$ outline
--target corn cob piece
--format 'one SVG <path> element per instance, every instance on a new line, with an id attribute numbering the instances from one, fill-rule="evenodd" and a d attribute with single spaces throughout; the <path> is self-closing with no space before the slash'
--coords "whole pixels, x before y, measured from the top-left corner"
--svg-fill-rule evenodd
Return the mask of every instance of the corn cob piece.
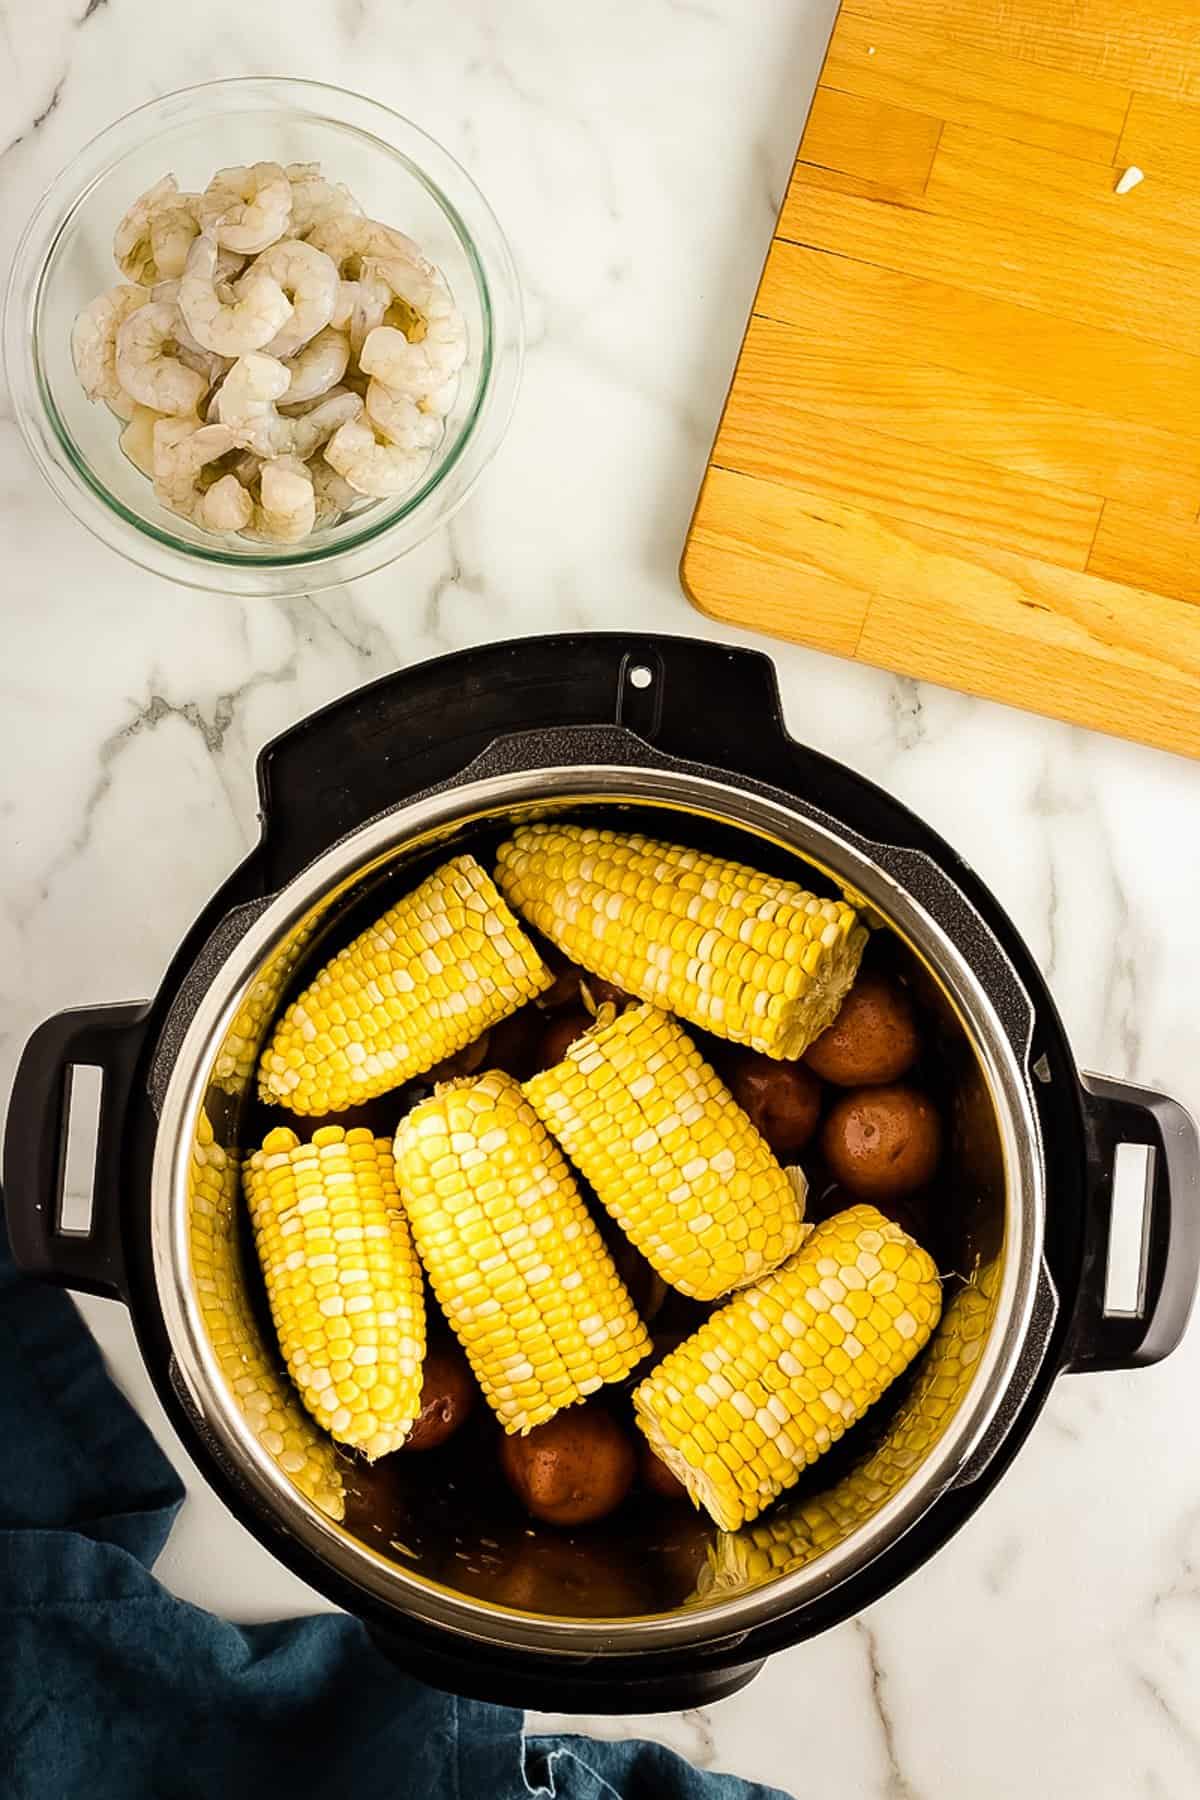
<path id="1" fill-rule="evenodd" d="M 211 1120 L 202 1109 L 193 1141 L 188 1186 L 189 1241 L 194 1289 L 208 1339 L 236 1403 L 259 1442 L 295 1486 L 328 1516 L 341 1521 L 345 1512 L 344 1488 L 332 1445 L 306 1415 L 273 1356 L 268 1355 L 250 1309 L 239 1255 L 237 1198 L 240 1180 L 237 1155 L 216 1142 Z"/>
<path id="2" fill-rule="evenodd" d="M 897 1493 L 924 1459 L 963 1400 L 989 1331 L 994 1307 L 983 1286 L 973 1284 L 959 1290 L 944 1309 L 936 1332 L 913 1382 L 881 1443 L 830 1489 L 776 1513 L 737 1533 L 718 1533 L 697 1582 L 696 1599 L 742 1592 L 774 1577 L 796 1571 L 844 1541 Z"/>
<path id="3" fill-rule="evenodd" d="M 401 1446 L 419 1411 L 425 1341 L 424 1299 L 420 1269 L 395 1186 L 391 1144 L 365 1130 L 330 1126 L 317 1130 L 306 1145 L 289 1128 L 274 1129 L 244 1166 L 244 1186 L 274 1323 L 289 1371 L 308 1411 L 337 1440 L 362 1451 L 371 1460 Z"/>
<path id="4" fill-rule="evenodd" d="M 454 1054 L 554 981 L 483 868 L 469 855 L 445 863 L 335 956 L 280 1018 L 260 1062 L 260 1096 L 301 1115 L 320 1115 L 338 1111 L 384 1093 Z"/>
<path id="5" fill-rule="evenodd" d="M 926 1343 L 940 1315 L 941 1291 L 936 1267 L 923 1249 L 875 1209 L 859 1204 L 814 1227 L 794 1258 L 755 1287 L 739 1294 L 658 1365 L 634 1391 L 635 1415 L 652 1447 L 723 1530 L 734 1531 L 754 1518 L 865 1413 Z"/>
<path id="6" fill-rule="evenodd" d="M 402 1120 L 395 1141 L 398 1180 L 417 1246 L 433 1287 L 490 1404 L 508 1433 L 523 1433 L 609 1382 L 622 1380 L 650 1349 L 650 1341 L 561 1154 L 511 1076 L 493 1072 L 446 1085 Z"/>
<path id="7" fill-rule="evenodd" d="M 710 1301 L 760 1278 L 796 1251 L 801 1235 L 804 1200 L 759 1133 L 677 1022 L 652 1007 L 640 1005 L 575 1041 L 562 1062 L 526 1081 L 523 1092 L 624 1232 L 666 1282 L 693 1298 Z"/>
<path id="8" fill-rule="evenodd" d="M 587 970 L 709 1031 L 781 1059 L 796 1058 L 832 1022 L 856 974 L 867 933 L 846 901 L 818 898 L 795 883 L 764 875 L 739 863 L 648 838 L 567 824 L 534 824 L 520 828 L 498 851 L 497 882 L 506 897 L 536 928 Z"/>

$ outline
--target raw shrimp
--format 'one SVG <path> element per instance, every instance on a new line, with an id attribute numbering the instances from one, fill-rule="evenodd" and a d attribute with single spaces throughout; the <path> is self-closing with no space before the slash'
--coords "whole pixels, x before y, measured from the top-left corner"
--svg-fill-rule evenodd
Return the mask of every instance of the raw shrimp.
<path id="1" fill-rule="evenodd" d="M 294 422 L 280 417 L 275 404 L 287 391 L 290 379 L 287 369 L 276 359 L 257 353 L 250 353 L 238 359 L 225 378 L 218 395 L 217 412 L 221 423 L 230 429 L 237 446 L 266 458 L 286 453 L 292 449 Z"/>
<path id="2" fill-rule="evenodd" d="M 103 400 L 116 409 L 129 403 L 118 376 L 116 361 L 117 336 L 122 325 L 148 302 L 145 289 L 134 285 L 118 284 L 102 294 L 77 315 L 72 331 L 71 344 L 74 368 L 90 401 Z"/>
<path id="3" fill-rule="evenodd" d="M 307 460 L 345 424 L 361 416 L 364 404 L 359 396 L 343 389 L 338 389 L 322 398 L 315 406 L 303 415 L 290 421 L 292 432 L 291 448 L 294 454 L 303 460 Z"/>
<path id="4" fill-rule="evenodd" d="M 302 240 L 287 239 L 272 246 L 257 257 L 239 284 L 239 291 L 263 276 L 275 282 L 292 304 L 292 316 L 265 348 L 268 354 L 283 359 L 291 357 L 328 325 L 338 296 L 339 282 L 336 267 L 327 255 Z"/>
<path id="5" fill-rule="evenodd" d="M 318 454 L 307 465 L 313 480 L 315 500 L 315 524 L 319 526 L 336 522 L 342 516 L 360 503 L 362 497 Z"/>
<path id="6" fill-rule="evenodd" d="M 178 302 L 182 282 L 176 279 L 158 282 L 149 292 L 152 302 L 170 304 L 177 308 L 174 335 L 179 351 L 179 358 L 187 366 L 208 374 L 211 382 L 215 382 L 228 370 L 234 359 L 204 348 L 189 330 Z"/>
<path id="7" fill-rule="evenodd" d="M 119 437 L 120 447 L 128 459 L 141 474 L 152 480 L 154 476 L 154 426 L 165 416 L 147 407 L 135 405 L 130 419 Z"/>
<path id="8" fill-rule="evenodd" d="M 459 392 L 459 376 L 455 375 L 441 387 L 422 398 L 419 404 L 422 412 L 441 420 L 445 419 L 452 409 Z"/>
<path id="9" fill-rule="evenodd" d="M 191 244 L 200 231 L 199 210 L 199 195 L 179 194 L 150 215 L 149 234 L 153 262 L 159 281 L 176 279 L 182 276 Z"/>
<path id="10" fill-rule="evenodd" d="M 196 509 L 197 522 L 211 530 L 237 532 L 249 527 L 254 515 L 254 502 L 235 474 L 227 472 L 202 494 Z"/>
<path id="11" fill-rule="evenodd" d="M 368 386 L 365 401 L 365 409 L 368 419 L 382 437 L 407 449 L 433 451 L 444 432 L 441 418 L 426 412 L 410 397 L 397 393 L 373 377 Z"/>
<path id="12" fill-rule="evenodd" d="M 350 345 L 345 335 L 326 326 L 295 357 L 284 360 L 291 378 L 287 394 L 288 407 L 313 400 L 326 393 L 340 381 L 349 361 Z"/>
<path id="13" fill-rule="evenodd" d="M 121 220 L 114 235 L 113 246 L 114 258 L 120 271 L 128 280 L 148 286 L 158 278 L 151 233 L 155 216 L 161 209 L 178 204 L 178 184 L 174 174 L 168 173 L 136 200 Z"/>
<path id="14" fill-rule="evenodd" d="M 433 289 L 423 314 L 424 332 L 419 341 L 410 341 L 403 331 L 384 324 L 371 332 L 363 344 L 359 359 L 361 371 L 385 382 L 389 387 L 418 401 L 440 390 L 459 373 L 468 353 L 465 322 L 447 289 L 439 285 Z"/>
<path id="15" fill-rule="evenodd" d="M 364 259 L 400 259 L 429 274 L 432 268 L 414 241 L 403 233 L 365 216 L 340 213 L 319 221 L 310 232 L 307 240 L 332 258 L 343 278 L 353 280 L 359 277 Z"/>
<path id="16" fill-rule="evenodd" d="M 337 331 L 346 331 L 350 324 L 357 295 L 357 282 L 340 279 L 335 304 L 330 323 Z"/>
<path id="17" fill-rule="evenodd" d="M 194 414 L 209 384 L 203 375 L 185 366 L 177 359 L 175 332 L 178 309 L 172 304 L 150 303 L 135 310 L 118 331 L 116 350 L 116 372 L 121 385 L 130 398 L 163 414 L 182 416 Z"/>
<path id="18" fill-rule="evenodd" d="M 200 346 L 234 358 L 261 348 L 275 337 L 292 316 L 292 305 L 277 282 L 253 269 L 238 283 L 238 297 L 231 303 L 222 300 L 215 285 L 217 246 L 214 237 L 204 232 L 193 243 L 179 290 L 179 302 L 189 331 Z"/>
<path id="19" fill-rule="evenodd" d="M 206 231 L 212 230 L 220 246 L 241 254 L 254 256 L 282 237 L 291 220 L 292 188 L 282 167 L 275 162 L 259 162 L 252 165 L 224 168 L 215 174 L 201 198 L 201 220 Z"/>
<path id="20" fill-rule="evenodd" d="M 304 462 L 292 455 L 281 455 L 263 463 L 261 478 L 261 503 L 255 514 L 256 526 L 262 535 L 278 542 L 298 542 L 311 534 L 315 521 L 315 497 L 312 477 Z"/>
<path id="21" fill-rule="evenodd" d="M 392 290 L 382 278 L 366 270 L 353 285 L 354 293 L 348 327 L 351 350 L 356 359 L 360 356 L 363 345 L 370 332 L 384 324 L 389 306 L 393 300 Z"/>
<path id="22" fill-rule="evenodd" d="M 319 222 L 336 215 L 361 215 L 362 208 L 344 184 L 331 182 L 322 176 L 320 163 L 292 163 L 284 169 L 292 190 L 292 213 L 287 235 L 302 239 Z"/>
<path id="23" fill-rule="evenodd" d="M 191 517 L 202 497 L 196 480 L 203 468 L 235 447 L 233 433 L 224 425 L 198 425 L 194 419 L 166 418 L 155 423 L 153 435 L 153 460 L 155 493 L 172 510 Z"/>
<path id="24" fill-rule="evenodd" d="M 405 492 L 415 484 L 428 466 L 429 452 L 379 442 L 371 424 L 363 419 L 356 419 L 342 425 L 326 445 L 324 451 L 325 459 L 358 493 L 375 497 L 389 497 Z"/>

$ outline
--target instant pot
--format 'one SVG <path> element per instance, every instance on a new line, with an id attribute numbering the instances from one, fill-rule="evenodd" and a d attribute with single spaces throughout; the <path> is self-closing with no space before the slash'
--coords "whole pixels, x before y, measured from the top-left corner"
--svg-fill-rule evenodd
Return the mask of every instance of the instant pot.
<path id="1" fill-rule="evenodd" d="M 762 655 L 671 637 L 593 634 L 523 640 L 456 654 L 382 680 L 320 712 L 267 746 L 258 763 L 262 837 L 192 928 L 152 1002 L 60 1013 L 33 1034 L 16 1073 L 3 1154 L 9 1231 L 19 1263 L 51 1282 L 125 1301 L 162 1403 L 196 1464 L 244 1526 L 298 1575 L 361 1619 L 385 1653 L 423 1679 L 464 1694 L 525 1706 L 628 1713 L 701 1704 L 741 1687 L 767 1655 L 852 1616 L 919 1567 L 975 1510 L 1011 1462 L 1060 1374 L 1141 1367 L 1169 1354 L 1184 1330 L 1200 1264 L 1200 1149 L 1189 1117 L 1168 1097 L 1077 1071 L 1056 1010 L 1029 952 L 987 888 L 937 835 L 882 791 L 787 735 L 771 663 Z M 950 1267 L 941 1326 L 909 1377 L 757 1524 L 733 1534 L 648 1502 L 574 1537 L 515 1518 L 501 1479 L 474 1437 L 433 1457 L 395 1455 L 369 1467 L 335 1451 L 300 1410 L 275 1349 L 238 1192 L 238 1154 L 254 1124 L 254 1056 L 271 1017 L 324 957 L 437 861 L 466 846 L 485 856 L 513 822 L 563 813 L 713 847 L 853 899 L 872 925 L 891 928 L 934 1034 L 947 1085 Z M 1105 1303 L 1115 1163 L 1121 1144 L 1147 1147 L 1142 1253 L 1137 1304 L 1115 1313 Z M 66 1230 L 60 1206 L 72 1069 L 94 1064 L 103 1081 L 90 1225 Z"/>

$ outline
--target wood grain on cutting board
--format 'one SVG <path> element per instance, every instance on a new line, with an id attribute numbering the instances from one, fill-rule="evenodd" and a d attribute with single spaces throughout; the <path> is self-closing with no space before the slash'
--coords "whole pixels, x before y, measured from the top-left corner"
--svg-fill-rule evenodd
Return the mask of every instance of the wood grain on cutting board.
<path id="1" fill-rule="evenodd" d="M 682 579 L 694 602 L 711 616 L 1190 754 L 1200 756 L 1200 0 L 846 0 L 834 32 L 684 551 Z M 1126 196 L 1114 193 L 1120 173 L 1135 163 L 1147 178 Z"/>

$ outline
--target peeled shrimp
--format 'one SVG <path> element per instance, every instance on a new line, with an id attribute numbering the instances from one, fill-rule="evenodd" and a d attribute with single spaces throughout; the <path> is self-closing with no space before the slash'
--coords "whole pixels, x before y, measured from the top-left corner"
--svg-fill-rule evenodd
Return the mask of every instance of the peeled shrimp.
<path id="1" fill-rule="evenodd" d="M 334 522 L 360 503 L 362 497 L 319 454 L 307 465 L 312 476 L 315 500 L 315 524 L 319 526 Z"/>
<path id="2" fill-rule="evenodd" d="M 309 233 L 307 240 L 332 258 L 343 278 L 354 280 L 358 278 L 364 259 L 401 259 L 428 273 L 432 273 L 432 268 L 414 241 L 403 233 L 365 216 L 342 213 L 319 220 Z"/>
<path id="3" fill-rule="evenodd" d="M 188 329 L 201 347 L 233 358 L 261 348 L 273 339 L 292 316 L 293 307 L 278 283 L 253 267 L 238 285 L 238 298 L 228 303 L 218 293 L 215 278 L 218 252 L 215 238 L 206 231 L 197 238 L 191 248 L 179 290 L 179 301 Z"/>
<path id="4" fill-rule="evenodd" d="M 204 375 L 184 366 L 174 353 L 176 346 L 174 333 L 179 309 L 168 303 L 149 303 L 135 310 L 121 326 L 117 336 L 115 366 L 120 385 L 133 400 L 160 413 L 178 416 L 194 415 L 209 384 Z"/>
<path id="5" fill-rule="evenodd" d="M 250 495 L 234 473 L 226 473 L 201 495 L 196 510 L 197 522 L 211 530 L 233 532 L 241 531 L 249 526 L 254 516 L 254 504 Z"/>
<path id="6" fill-rule="evenodd" d="M 466 324 L 447 290 L 439 285 L 433 288 L 424 311 L 424 335 L 417 341 L 410 341 L 403 331 L 386 325 L 375 328 L 366 338 L 359 357 L 360 368 L 369 375 L 381 379 L 388 387 L 417 401 L 444 387 L 461 370 L 467 354 Z"/>
<path id="7" fill-rule="evenodd" d="M 154 427 L 165 416 L 146 407 L 134 404 L 131 417 L 120 435 L 119 442 L 122 451 L 140 473 L 153 481 L 154 475 Z"/>
<path id="8" fill-rule="evenodd" d="M 255 514 L 256 525 L 262 535 L 279 542 L 297 542 L 311 534 L 315 521 L 315 499 L 312 475 L 303 461 L 292 455 L 281 455 L 263 463 L 261 478 L 261 503 Z"/>
<path id="9" fill-rule="evenodd" d="M 225 425 L 198 425 L 194 419 L 166 418 L 155 423 L 153 435 L 153 460 L 155 492 L 160 499 L 173 510 L 190 517 L 196 510 L 202 498 L 197 479 L 202 469 L 235 447 L 233 433 Z"/>
<path id="10" fill-rule="evenodd" d="M 410 397 L 396 392 L 373 377 L 368 386 L 365 401 L 366 415 L 381 437 L 406 449 L 429 452 L 434 449 L 442 436 L 443 426 L 440 417 L 427 413 Z"/>
<path id="11" fill-rule="evenodd" d="M 118 284 L 101 295 L 77 315 L 72 331 L 71 346 L 75 370 L 90 401 L 103 400 L 118 410 L 131 404 L 123 391 L 116 367 L 117 336 L 122 325 L 148 302 L 145 290 L 135 285 Z"/>
<path id="12" fill-rule="evenodd" d="M 237 446 L 268 458 L 289 452 L 292 447 L 294 422 L 280 417 L 275 404 L 288 390 L 290 378 L 287 369 L 276 359 L 257 353 L 250 353 L 238 359 L 225 378 L 217 397 L 217 411 L 220 422 L 231 431 Z"/>
<path id="13" fill-rule="evenodd" d="M 338 297 L 339 279 L 335 265 L 327 255 L 301 239 L 287 239 L 273 245 L 256 258 L 239 288 L 264 277 L 270 279 L 282 290 L 292 304 L 291 318 L 265 347 L 268 354 L 283 359 L 292 357 L 329 324 Z"/>
<path id="14" fill-rule="evenodd" d="M 358 493 L 375 497 L 389 497 L 405 492 L 415 484 L 428 466 L 429 453 L 379 441 L 372 425 L 364 419 L 356 419 L 342 425 L 326 445 L 324 451 L 325 459 Z"/>
<path id="15" fill-rule="evenodd" d="M 340 381 L 349 361 L 350 349 L 348 337 L 326 326 L 294 357 L 283 360 L 290 375 L 290 385 L 287 392 L 288 407 L 310 401 L 325 393 Z"/>
<path id="16" fill-rule="evenodd" d="M 151 285 L 159 276 L 151 237 L 154 218 L 163 208 L 176 205 L 178 198 L 178 184 L 175 175 L 168 173 L 136 200 L 121 220 L 114 235 L 113 248 L 114 258 L 120 271 L 128 280 L 143 285 Z"/>
<path id="17" fill-rule="evenodd" d="M 362 208 L 344 184 L 331 182 L 322 176 L 320 163 L 292 163 L 284 169 L 291 187 L 292 211 L 287 235 L 298 238 L 304 238 L 317 223 L 334 216 L 361 214 Z"/>
<path id="18" fill-rule="evenodd" d="M 177 279 L 183 274 L 191 244 L 200 231 L 199 210 L 199 195 L 179 194 L 170 202 L 163 205 L 151 215 L 149 233 L 154 266 L 159 280 Z"/>
<path id="19" fill-rule="evenodd" d="M 292 453 L 306 461 L 344 425 L 360 417 L 363 410 L 363 401 L 359 396 L 344 389 L 339 389 L 325 396 L 302 416 L 290 420 Z"/>
<path id="20" fill-rule="evenodd" d="M 252 165 L 230 167 L 217 171 L 201 198 L 201 220 L 205 230 L 213 232 L 219 245 L 242 255 L 256 255 L 281 238 L 289 225 L 292 207 L 292 188 L 282 167 L 275 162 L 259 162 Z"/>

